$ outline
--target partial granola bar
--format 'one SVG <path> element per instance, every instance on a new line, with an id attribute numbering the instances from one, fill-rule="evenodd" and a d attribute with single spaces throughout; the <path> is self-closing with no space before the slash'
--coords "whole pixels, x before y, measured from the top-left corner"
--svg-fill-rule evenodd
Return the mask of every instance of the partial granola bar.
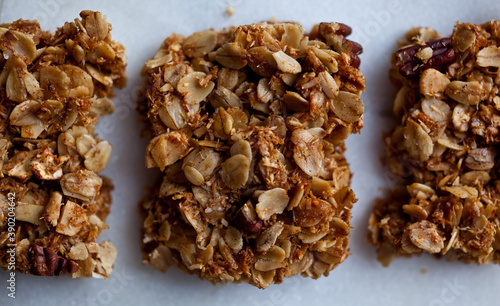
<path id="1" fill-rule="evenodd" d="M 109 242 L 96 243 L 96 239 L 107 226 L 105 220 L 110 210 L 112 183 L 97 173 L 105 168 L 111 153 L 111 146 L 109 142 L 96 137 L 94 130 L 99 117 L 113 112 L 112 88 L 125 86 L 125 70 L 126 61 L 124 47 L 110 37 L 111 25 L 107 23 L 105 16 L 99 12 L 83 11 L 78 19 L 61 27 L 53 34 L 42 30 L 36 21 L 19 20 L 12 23 L 0 25 L 0 247 L 0 266 L 5 269 L 45 276 L 58 275 L 68 271 L 74 277 L 91 276 L 104 279 L 110 275 L 116 255 L 116 248 Z"/>
<path id="2" fill-rule="evenodd" d="M 493 21 L 479 25 L 464 23 L 456 25 L 451 37 L 442 37 L 434 30 L 427 28 L 412 29 L 407 35 L 402 47 L 393 54 L 391 78 L 399 90 L 394 101 L 394 112 L 399 124 L 385 139 L 389 163 L 397 186 L 386 198 L 378 200 L 369 221 L 369 241 L 376 246 L 380 257 L 387 259 L 394 254 L 403 255 L 419 254 L 425 252 L 463 261 L 481 263 L 500 262 L 500 230 L 499 208 L 500 202 L 499 159 L 498 152 L 500 140 L 500 99 L 499 95 L 500 77 L 500 21 Z"/>
<path id="3" fill-rule="evenodd" d="M 178 266 L 183 270 L 214 282 L 246 281 L 260 288 L 266 288 L 273 282 L 280 283 L 284 277 L 300 274 L 314 278 L 326 275 L 348 256 L 351 209 L 356 200 L 353 192 L 349 187 L 351 174 L 344 155 L 344 139 L 351 133 L 357 133 L 362 128 L 364 107 L 360 96 L 366 82 L 358 69 L 361 46 L 344 38 L 352 32 L 348 26 L 337 23 L 320 23 L 307 35 L 297 23 L 259 23 L 215 31 L 211 30 L 196 33 L 186 38 L 175 34 L 165 40 L 156 55 L 146 63 L 144 71 L 146 83 L 138 108 L 149 117 L 151 140 L 147 146 L 146 163 L 148 168 L 159 167 L 163 177 L 139 207 L 144 218 L 143 233 L 143 261 L 164 272 L 169 266 Z"/>

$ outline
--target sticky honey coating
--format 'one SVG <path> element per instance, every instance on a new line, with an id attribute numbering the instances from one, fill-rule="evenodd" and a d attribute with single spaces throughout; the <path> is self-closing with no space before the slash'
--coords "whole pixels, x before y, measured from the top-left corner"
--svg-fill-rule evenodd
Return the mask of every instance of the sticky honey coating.
<path id="1" fill-rule="evenodd" d="M 353 192 L 349 187 L 351 174 L 345 156 L 345 137 L 362 129 L 364 106 L 360 96 L 366 82 L 358 69 L 361 46 L 345 38 L 352 31 L 348 26 L 337 23 L 320 23 L 307 35 L 298 23 L 259 23 L 215 31 L 209 30 L 196 33 L 186 38 L 175 34 L 166 39 L 154 57 L 147 62 L 143 71 L 145 82 L 138 108 L 148 119 L 147 133 L 151 139 L 146 150 L 146 167 L 160 169 L 163 176 L 139 207 L 143 215 L 143 261 L 162 272 L 173 265 L 213 282 L 248 282 L 260 288 L 266 288 L 272 283 L 280 283 L 284 277 L 300 274 L 314 278 L 326 275 L 348 256 L 351 209 L 356 200 Z"/>
<path id="2" fill-rule="evenodd" d="M 113 87 L 123 87 L 126 81 L 125 72 L 126 59 L 124 46 L 110 38 L 111 27 L 102 13 L 84 10 L 74 22 L 66 23 L 54 33 L 43 31 L 37 22 L 22 20 L 0 25 L 0 254 L 0 266 L 5 269 L 43 276 L 59 275 L 68 272 L 74 277 L 87 277 L 106 278 L 110 275 L 116 256 L 116 249 L 108 240 L 99 244 L 95 239 L 108 227 L 105 221 L 110 209 L 112 184 L 110 180 L 97 174 L 105 168 L 111 154 L 112 148 L 110 142 L 98 138 L 94 130 L 99 117 L 113 112 L 114 106 L 110 99 Z"/>
<path id="3" fill-rule="evenodd" d="M 426 252 L 466 262 L 486 263 L 499 262 L 500 238 L 498 229 L 500 225 L 498 216 L 499 198 L 498 155 L 500 115 L 500 99 L 498 95 L 500 82 L 500 22 L 493 21 L 477 25 L 466 23 L 456 24 L 451 37 L 443 37 L 434 30 L 427 28 L 412 29 L 401 44 L 401 48 L 393 54 L 393 68 L 390 73 L 391 79 L 398 89 L 393 108 L 398 124 L 392 132 L 385 137 L 389 164 L 394 174 L 390 177 L 395 187 L 385 198 L 377 200 L 369 222 L 369 241 L 377 247 L 380 259 L 386 262 L 394 255 L 411 255 Z"/>

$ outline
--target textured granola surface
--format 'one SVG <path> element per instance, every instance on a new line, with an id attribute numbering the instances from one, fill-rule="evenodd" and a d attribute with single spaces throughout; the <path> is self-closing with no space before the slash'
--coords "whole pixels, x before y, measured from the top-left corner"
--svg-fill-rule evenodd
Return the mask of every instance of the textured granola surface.
<path id="1" fill-rule="evenodd" d="M 97 173 L 105 168 L 111 153 L 111 146 L 108 141 L 97 138 L 94 130 L 99 116 L 110 114 L 114 108 L 111 100 L 112 88 L 125 86 L 125 48 L 110 37 L 111 25 L 107 23 L 105 16 L 98 12 L 83 11 L 74 22 L 66 23 L 54 33 L 44 32 L 36 21 L 20 20 L 0 26 L 0 265 L 10 271 L 15 252 L 15 269 L 20 272 L 45 276 L 58 275 L 68 271 L 73 277 L 90 276 L 100 278 L 109 276 L 116 256 L 116 248 L 109 242 L 96 243 L 96 239 L 107 226 L 105 220 L 110 210 L 112 183 Z"/>
<path id="2" fill-rule="evenodd" d="M 344 156 L 344 138 L 361 130 L 364 107 L 359 95 L 364 89 L 364 78 L 358 69 L 361 46 L 344 38 L 352 32 L 348 26 L 337 23 L 320 23 L 307 35 L 297 23 L 260 23 L 250 25 L 198 32 L 186 38 L 175 34 L 166 39 L 155 56 L 146 63 L 144 70 L 146 84 L 139 102 L 139 110 L 148 116 L 150 140 L 146 150 L 146 166 L 162 170 L 162 179 L 139 206 L 144 218 L 143 231 L 143 260 L 161 271 L 174 266 L 214 282 L 246 281 L 260 288 L 266 288 L 273 282 L 280 283 L 284 277 L 300 274 L 314 278 L 326 275 L 348 256 L 351 209 L 356 199 L 349 186 L 351 174 Z"/>
<path id="3" fill-rule="evenodd" d="M 391 79 L 399 90 L 394 101 L 394 112 L 399 124 L 385 139 L 389 164 L 394 174 L 395 188 L 386 198 L 377 200 L 369 222 L 369 241 L 377 247 L 380 259 L 386 260 L 394 254 L 408 255 L 426 252 L 464 261 L 480 263 L 499 262 L 500 239 L 499 220 L 500 190 L 498 153 L 500 117 L 500 99 L 499 95 L 500 77 L 500 21 L 493 21 L 477 25 L 466 23 L 456 24 L 451 37 L 442 37 L 434 30 L 427 28 L 415 28 L 408 33 L 399 50 L 393 54 L 392 61 Z"/>

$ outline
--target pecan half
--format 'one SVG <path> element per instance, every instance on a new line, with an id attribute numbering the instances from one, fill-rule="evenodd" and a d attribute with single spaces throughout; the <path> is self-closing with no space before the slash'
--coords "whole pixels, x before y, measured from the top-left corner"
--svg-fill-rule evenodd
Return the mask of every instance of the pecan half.
<path id="1" fill-rule="evenodd" d="M 454 62 L 456 57 L 455 52 L 452 47 L 451 39 L 447 37 L 427 42 L 427 43 L 423 45 L 416 44 L 400 48 L 395 54 L 396 65 L 400 73 L 407 78 L 415 78 L 419 76 L 421 72 L 429 68 L 432 68 L 441 71 L 447 67 L 447 65 Z M 417 53 L 426 48 L 432 48 L 432 56 L 428 59 L 420 59 L 417 55 Z"/>
<path id="2" fill-rule="evenodd" d="M 66 271 L 70 273 L 75 273 L 79 268 L 78 264 L 72 260 L 69 260 L 61 257 L 52 249 L 48 248 L 44 248 L 37 244 L 33 243 L 30 247 L 30 254 L 32 265 L 32 274 L 40 276 L 49 276 L 60 275 Z"/>

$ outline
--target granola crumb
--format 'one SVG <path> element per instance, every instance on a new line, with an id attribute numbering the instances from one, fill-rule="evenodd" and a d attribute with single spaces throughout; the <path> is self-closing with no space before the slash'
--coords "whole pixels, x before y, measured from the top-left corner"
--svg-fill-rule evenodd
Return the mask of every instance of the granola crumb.
<path id="1" fill-rule="evenodd" d="M 230 4 L 226 10 L 225 12 L 227 16 L 231 16 L 229 17 L 233 16 L 234 12 L 234 8 L 232 4 Z"/>
<path id="2" fill-rule="evenodd" d="M 320 23 L 307 35 L 298 23 L 258 23 L 215 31 L 211 30 L 196 33 L 186 38 L 175 34 L 165 40 L 157 54 L 145 64 L 146 83 L 137 108 L 149 118 L 151 139 L 146 150 L 146 166 L 162 169 L 162 177 L 154 189 L 139 205 L 143 216 L 143 261 L 162 271 L 174 266 L 214 282 L 248 282 L 260 288 L 266 288 L 273 283 L 279 283 L 286 277 L 299 274 L 314 278 L 326 275 L 348 256 L 351 209 L 356 200 L 353 192 L 349 187 L 351 174 L 345 156 L 345 139 L 349 134 L 359 132 L 363 123 L 364 105 L 360 98 L 365 82 L 359 68 L 360 45 L 344 38 L 352 32 L 348 26 L 336 23 Z"/>

